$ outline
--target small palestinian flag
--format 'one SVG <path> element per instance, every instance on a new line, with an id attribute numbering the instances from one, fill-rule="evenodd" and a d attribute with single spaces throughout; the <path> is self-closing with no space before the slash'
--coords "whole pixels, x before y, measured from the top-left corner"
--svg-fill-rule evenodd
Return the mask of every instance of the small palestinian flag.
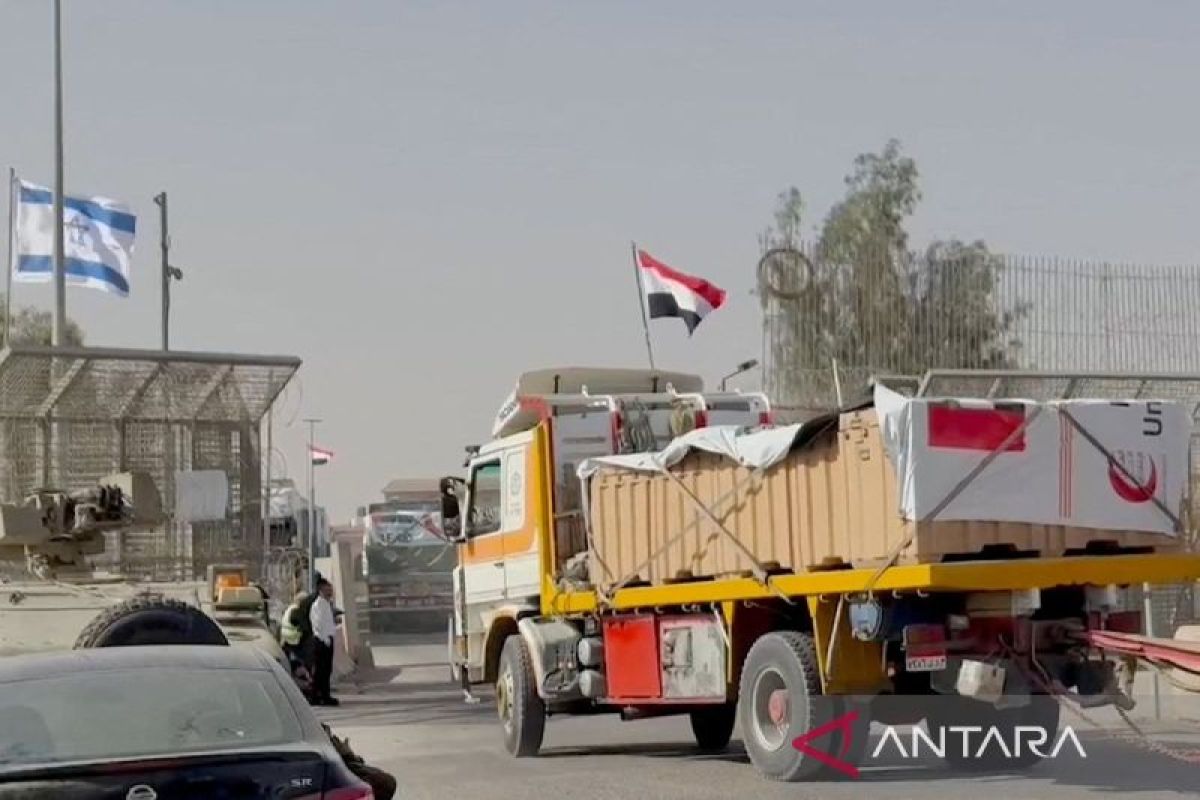
<path id="1" fill-rule="evenodd" d="M 310 456 L 312 465 L 321 465 L 328 464 L 333 458 L 334 452 L 313 446 L 310 446 Z"/>
<path id="2" fill-rule="evenodd" d="M 706 280 L 679 272 L 657 260 L 644 251 L 637 250 L 637 260 L 650 318 L 676 317 L 682 319 L 691 335 L 704 317 L 724 304 L 727 293 Z"/>

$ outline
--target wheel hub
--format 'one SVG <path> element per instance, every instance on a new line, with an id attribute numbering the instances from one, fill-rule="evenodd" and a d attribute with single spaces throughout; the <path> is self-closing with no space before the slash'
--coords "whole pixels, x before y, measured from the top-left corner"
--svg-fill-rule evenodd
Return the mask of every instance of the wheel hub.
<path id="1" fill-rule="evenodd" d="M 752 685 L 750 700 L 752 709 L 748 733 L 755 738 L 760 746 L 765 750 L 776 751 L 788 745 L 792 702 L 787 682 L 781 672 L 773 667 L 766 667 L 757 674 Z"/>
<path id="2" fill-rule="evenodd" d="M 790 716 L 790 694 L 784 689 L 777 689 L 770 694 L 768 701 L 768 716 L 771 722 L 778 726 L 787 726 Z"/>
<path id="3" fill-rule="evenodd" d="M 514 681 L 512 673 L 505 670 L 501 675 L 496 686 L 496 698 L 499 715 L 505 728 L 510 729 L 513 723 Z"/>

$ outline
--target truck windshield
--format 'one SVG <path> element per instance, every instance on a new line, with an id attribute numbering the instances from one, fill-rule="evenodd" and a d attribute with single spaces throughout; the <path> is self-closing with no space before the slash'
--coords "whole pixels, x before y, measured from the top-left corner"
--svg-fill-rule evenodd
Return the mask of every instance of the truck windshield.
<path id="1" fill-rule="evenodd" d="M 500 530 L 501 468 L 499 460 L 480 465 L 475 470 L 472 476 L 468 534 L 473 536 L 494 532 Z"/>

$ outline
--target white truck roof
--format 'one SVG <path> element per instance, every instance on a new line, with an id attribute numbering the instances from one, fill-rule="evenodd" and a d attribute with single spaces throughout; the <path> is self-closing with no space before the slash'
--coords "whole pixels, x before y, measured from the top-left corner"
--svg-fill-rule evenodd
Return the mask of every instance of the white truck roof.
<path id="1" fill-rule="evenodd" d="M 534 426 L 544 416 L 548 406 L 585 403 L 590 396 L 602 401 L 605 396 L 658 394 L 673 391 L 681 394 L 698 393 L 703 390 L 703 380 L 698 375 L 661 370 L 583 367 L 557 367 L 530 371 L 520 374 L 513 390 L 505 400 L 495 418 L 492 432 L 493 438 L 501 438 Z"/>

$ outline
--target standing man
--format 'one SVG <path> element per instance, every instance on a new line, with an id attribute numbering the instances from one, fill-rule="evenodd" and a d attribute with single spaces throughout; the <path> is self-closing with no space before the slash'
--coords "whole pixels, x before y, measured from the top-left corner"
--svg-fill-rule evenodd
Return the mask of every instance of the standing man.
<path id="1" fill-rule="evenodd" d="M 308 663 L 308 651 L 311 647 L 312 634 L 310 621 L 311 605 L 309 592 L 301 592 L 297 594 L 293 602 L 285 611 L 281 619 L 280 634 L 281 645 L 291 667 L 292 675 L 308 700 L 312 701 L 312 678 Z"/>
<path id="2" fill-rule="evenodd" d="M 320 578 L 317 583 L 317 595 L 312 605 L 310 616 L 313 638 L 313 665 L 314 669 L 313 682 L 313 701 L 315 705 L 336 706 L 340 703 L 331 695 L 331 682 L 333 666 L 334 642 L 337 626 L 333 605 L 333 586 L 326 579 Z"/>

